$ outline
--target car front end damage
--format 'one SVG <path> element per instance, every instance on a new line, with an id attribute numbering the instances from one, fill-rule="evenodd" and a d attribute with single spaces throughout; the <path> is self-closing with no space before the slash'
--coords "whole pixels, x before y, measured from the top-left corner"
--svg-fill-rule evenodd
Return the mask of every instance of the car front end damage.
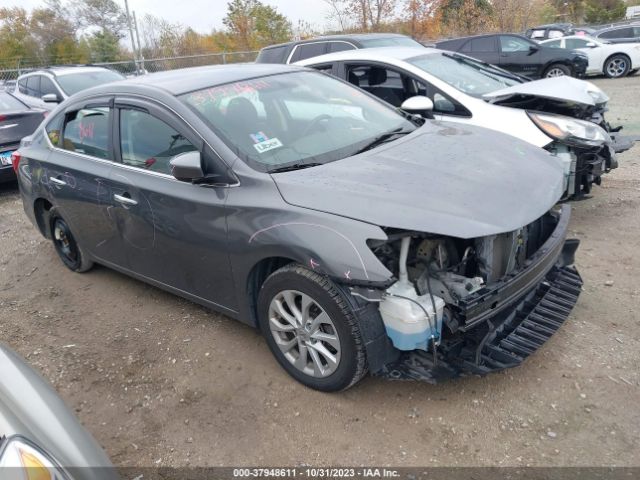
<path id="1" fill-rule="evenodd" d="M 424 380 L 432 383 L 461 376 L 487 373 L 517 366 L 546 342 L 568 317 L 580 294 L 582 281 L 573 264 L 578 240 L 566 239 L 571 208 L 565 205 L 558 209 L 553 209 L 533 222 L 515 231 L 478 238 L 464 239 L 387 229 L 387 241 L 372 241 L 369 246 L 376 256 L 394 275 L 394 283 L 385 289 L 351 285 L 348 289 L 360 306 L 359 313 L 366 344 L 370 370 L 373 374 L 394 379 Z M 377 311 L 382 318 L 382 326 L 375 327 Z"/>

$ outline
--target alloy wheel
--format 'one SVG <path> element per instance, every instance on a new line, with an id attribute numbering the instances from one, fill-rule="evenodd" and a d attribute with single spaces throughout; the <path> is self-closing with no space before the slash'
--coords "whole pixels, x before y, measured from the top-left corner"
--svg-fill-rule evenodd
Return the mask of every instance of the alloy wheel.
<path id="1" fill-rule="evenodd" d="M 286 359 L 298 370 L 310 376 L 321 378 L 326 377 L 335 372 L 339 365 L 341 356 L 340 341 L 335 325 L 329 316 L 319 304 L 308 295 L 294 290 L 284 290 L 277 294 L 270 303 L 268 312 L 269 328 L 278 347 Z"/>
<path id="2" fill-rule="evenodd" d="M 607 68 L 607 73 L 612 77 L 619 77 L 625 74 L 627 66 L 626 60 L 622 58 L 616 58 L 608 63 Z"/>
<path id="3" fill-rule="evenodd" d="M 556 67 L 551 69 L 547 72 L 546 78 L 556 77 L 565 76 L 565 72 L 561 69 Z"/>

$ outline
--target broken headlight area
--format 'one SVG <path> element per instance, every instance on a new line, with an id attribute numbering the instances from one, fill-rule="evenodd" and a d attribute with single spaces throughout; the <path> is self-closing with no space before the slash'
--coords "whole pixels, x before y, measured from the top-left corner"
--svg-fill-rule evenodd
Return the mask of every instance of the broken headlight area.
<path id="1" fill-rule="evenodd" d="M 559 210 L 551 211 L 532 223 L 512 232 L 471 239 L 460 239 L 413 232 L 387 230 L 388 240 L 384 242 L 371 242 L 370 248 L 398 280 L 385 291 L 375 293 L 352 289 L 352 293 L 371 302 L 377 302 L 387 336 L 393 346 L 393 355 L 388 353 L 383 362 L 378 357 L 369 363 L 373 373 L 394 378 L 408 378 L 435 381 L 467 374 L 481 374 L 517 365 L 544 343 L 568 316 L 580 293 L 581 279 L 571 265 L 579 242 L 566 239 L 570 207 L 564 206 Z"/>
<path id="2" fill-rule="evenodd" d="M 600 185 L 602 181 L 602 176 L 618 166 L 615 150 L 608 144 L 594 147 L 582 148 L 563 144 L 558 142 L 554 142 L 546 148 L 563 162 L 565 173 L 565 192 L 562 199 L 575 199 L 590 193 L 594 184 Z"/>

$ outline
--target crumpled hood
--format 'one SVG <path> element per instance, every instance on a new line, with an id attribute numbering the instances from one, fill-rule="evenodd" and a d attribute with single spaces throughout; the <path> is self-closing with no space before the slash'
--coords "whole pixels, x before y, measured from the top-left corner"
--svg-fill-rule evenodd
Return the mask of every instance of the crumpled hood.
<path id="1" fill-rule="evenodd" d="M 483 98 L 491 103 L 497 103 L 508 99 L 516 95 L 527 95 L 565 102 L 576 103 L 589 106 L 595 106 L 596 102 L 593 96 L 588 92 L 597 92 L 601 97 L 597 103 L 604 103 L 608 102 L 609 98 L 603 91 L 590 82 L 567 76 L 562 76 L 532 81 L 512 86 L 507 88 L 484 94 Z"/>
<path id="2" fill-rule="evenodd" d="M 285 201 L 294 205 L 352 218 L 379 226 L 433 233 L 461 238 L 471 238 L 515 230 L 539 218 L 557 202 L 563 191 L 563 171 L 560 161 L 544 150 L 507 135 L 488 129 L 444 122 L 427 121 L 425 125 L 409 135 L 359 155 L 312 168 L 272 175 Z"/>

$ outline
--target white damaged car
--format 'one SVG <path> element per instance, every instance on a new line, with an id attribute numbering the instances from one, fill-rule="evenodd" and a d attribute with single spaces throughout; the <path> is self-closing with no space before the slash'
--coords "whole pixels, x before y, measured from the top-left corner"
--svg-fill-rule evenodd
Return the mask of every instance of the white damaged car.
<path id="1" fill-rule="evenodd" d="M 589 82 L 569 77 L 559 77 L 533 81 L 461 54 L 429 48 L 388 47 L 345 51 L 311 58 L 298 63 L 339 77 L 403 110 L 443 120 L 486 127 L 514 136 L 554 153 L 563 164 L 565 172 L 565 198 L 575 198 L 590 193 L 593 183 L 600 185 L 602 175 L 617 167 L 616 153 L 630 148 L 633 142 L 617 135 L 620 128 L 611 128 L 604 118 L 609 98 L 601 89 Z"/>

